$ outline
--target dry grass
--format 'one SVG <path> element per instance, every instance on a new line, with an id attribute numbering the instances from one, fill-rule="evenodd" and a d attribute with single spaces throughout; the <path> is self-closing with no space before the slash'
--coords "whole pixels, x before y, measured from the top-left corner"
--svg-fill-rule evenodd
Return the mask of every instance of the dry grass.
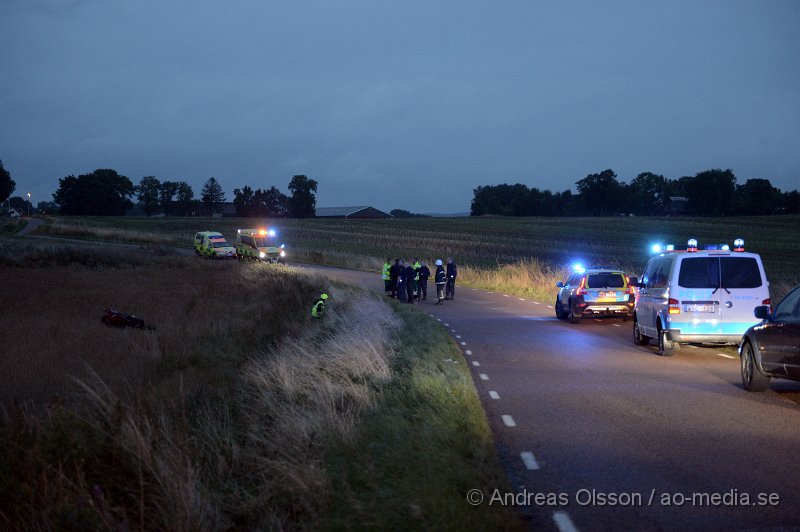
<path id="1" fill-rule="evenodd" d="M 497 509 L 468 507 L 462 492 L 466 487 L 502 485 L 489 430 L 466 368 L 440 367 L 443 331 L 405 331 L 428 338 L 424 355 L 400 336 L 402 323 L 384 300 L 275 265 L 212 261 L 138 253 L 118 256 L 24 244 L 4 256 L 0 272 L 11 290 L 2 301 L 0 340 L 9 349 L 0 366 L 0 528 L 34 530 L 197 530 L 313 528 L 343 519 L 363 519 L 362 510 L 335 504 L 342 481 L 333 465 L 344 462 L 357 467 L 392 505 L 368 516 L 380 529 L 398 521 L 397 510 L 417 507 L 417 494 L 407 486 L 426 484 L 432 495 L 422 504 L 431 523 L 445 510 L 456 523 L 516 523 L 516 516 Z M 396 468 L 394 453 L 376 462 L 359 450 L 373 437 L 389 442 L 402 425 L 403 454 L 408 463 L 402 487 L 373 472 Z M 117 330 L 99 323 L 103 311 L 108 305 L 139 315 L 156 330 Z M 322 288 L 333 296 L 322 321 L 310 322 L 309 305 Z M 348 496 L 367 502 L 373 494 L 361 481 L 346 485 Z M 429 464 L 415 455 L 421 447 L 435 460 Z M 406 317 L 406 327 L 417 327 L 418 316 Z M 435 481 L 428 479 L 432 466 L 442 470 Z M 449 357 L 459 356 L 456 346 L 448 346 Z M 388 431 L 375 436 L 374 422 Z M 430 431 L 428 417 L 436 420 L 437 431 Z M 418 510 L 405 515 L 417 523 Z M 360 426 L 368 411 L 370 425 Z"/>
<path id="2" fill-rule="evenodd" d="M 388 376 L 392 351 L 386 346 L 398 323 L 385 303 L 360 296 L 344 297 L 345 289 L 325 288 L 334 298 L 326 319 L 309 329 L 308 309 L 326 281 L 270 265 L 198 261 L 191 258 L 180 268 L 161 268 L 156 264 L 102 269 L 77 266 L 41 268 L 2 267 L 3 278 L 10 290 L 2 301 L 0 340 L 9 353 L 0 360 L 2 400 L 7 413 L 2 427 L 0 477 L 0 521 L 12 528 L 45 529 L 142 527 L 146 529 L 216 530 L 233 525 L 279 527 L 309 519 L 326 484 L 318 453 L 325 438 L 346 437 L 361 411 L 372 402 L 371 386 Z M 155 330 L 121 330 L 105 327 L 99 319 L 107 306 L 142 316 Z"/>

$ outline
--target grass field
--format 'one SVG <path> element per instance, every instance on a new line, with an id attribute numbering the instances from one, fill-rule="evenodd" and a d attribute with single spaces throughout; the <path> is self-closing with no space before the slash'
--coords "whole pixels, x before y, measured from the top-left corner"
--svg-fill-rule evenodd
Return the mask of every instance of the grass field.
<path id="1" fill-rule="evenodd" d="M 433 322 L 364 292 L 275 265 L 213 261 L 155 253 L 133 253 L 125 249 L 81 249 L 25 240 L 0 240 L 0 265 L 5 293 L 0 305 L 0 456 L 0 530 L 224 530 L 337 528 L 364 522 L 377 529 L 428 528 L 445 516 L 454 528 L 517 529 L 519 517 L 501 509 L 469 507 L 465 490 L 505 486 L 487 424 L 461 352 Z M 138 315 L 155 329 L 137 330 L 108 328 L 99 321 L 107 306 Z M 322 289 L 333 295 L 323 321 L 311 322 L 309 307 Z"/>
<path id="2" fill-rule="evenodd" d="M 548 300 L 555 295 L 555 283 L 571 263 L 617 266 L 639 276 L 647 261 L 650 245 L 655 242 L 672 243 L 681 248 L 689 238 L 696 238 L 702 243 L 731 243 L 736 238 L 744 238 L 747 249 L 760 253 L 772 285 L 772 298 L 778 299 L 800 281 L 800 241 L 794 233 L 800 225 L 800 215 L 712 218 L 619 217 L 595 218 L 517 218 L 495 217 L 463 218 L 424 218 L 368 221 L 311 219 L 291 220 L 156 218 L 55 218 L 38 232 L 86 238 L 190 247 L 193 234 L 199 230 L 219 230 L 232 240 L 237 228 L 274 224 L 289 249 L 289 259 L 378 271 L 385 257 L 420 257 L 431 262 L 437 258 L 454 257 L 460 266 L 460 284 L 497 289 Z"/>

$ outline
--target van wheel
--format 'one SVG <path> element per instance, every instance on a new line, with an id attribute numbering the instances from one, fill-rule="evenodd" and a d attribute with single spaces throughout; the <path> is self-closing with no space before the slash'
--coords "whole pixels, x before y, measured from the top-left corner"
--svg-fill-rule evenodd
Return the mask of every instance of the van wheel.
<path id="1" fill-rule="evenodd" d="M 642 334 L 638 323 L 638 319 L 634 316 L 633 333 L 633 340 L 635 345 L 641 346 L 648 345 L 651 337 Z"/>
<path id="2" fill-rule="evenodd" d="M 667 335 L 666 331 L 663 331 L 659 323 L 657 331 L 658 337 L 658 354 L 661 356 L 672 356 L 676 349 L 676 344 L 673 342 L 667 339 Z"/>
<path id="3" fill-rule="evenodd" d="M 741 375 L 743 384 L 746 390 L 752 392 L 761 392 L 766 390 L 769 386 L 770 378 L 761 373 L 757 366 L 752 346 L 749 341 L 745 341 L 741 353 Z"/>
<path id="4" fill-rule="evenodd" d="M 568 321 L 569 319 L 570 323 L 576 324 L 580 323 L 581 319 L 580 315 L 575 314 L 574 310 L 574 306 L 572 302 L 573 301 L 570 301 L 569 306 Z"/>
<path id="5" fill-rule="evenodd" d="M 559 298 L 557 296 L 557 298 L 554 305 L 555 309 L 555 314 L 558 319 L 563 320 L 567 317 L 562 308 Z"/>

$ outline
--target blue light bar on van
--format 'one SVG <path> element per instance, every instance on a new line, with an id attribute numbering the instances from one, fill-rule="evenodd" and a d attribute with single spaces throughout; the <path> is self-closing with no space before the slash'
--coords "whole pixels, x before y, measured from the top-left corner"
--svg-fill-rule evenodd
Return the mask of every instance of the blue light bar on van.
<path id="1" fill-rule="evenodd" d="M 663 252 L 662 251 L 662 246 L 659 244 L 653 244 L 651 247 L 651 252 L 655 254 Z"/>
<path id="2" fill-rule="evenodd" d="M 585 269 L 580 263 L 577 263 L 573 265 L 573 271 L 580 274 L 585 273 L 586 270 Z"/>
<path id="3" fill-rule="evenodd" d="M 670 244 L 667 244 L 665 250 L 669 252 L 670 251 L 674 251 L 674 245 Z"/>

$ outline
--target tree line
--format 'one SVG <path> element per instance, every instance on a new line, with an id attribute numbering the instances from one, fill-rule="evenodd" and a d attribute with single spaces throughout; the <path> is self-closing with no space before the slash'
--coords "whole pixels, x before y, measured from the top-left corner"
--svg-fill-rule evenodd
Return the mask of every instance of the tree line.
<path id="1" fill-rule="evenodd" d="M 112 169 L 98 169 L 90 173 L 61 178 L 52 202 L 39 202 L 37 211 L 47 214 L 113 216 L 122 216 L 134 206 L 134 198 L 146 215 L 187 216 L 200 214 L 209 215 L 219 212 L 226 201 L 226 196 L 218 180 L 212 176 L 203 185 L 200 198 L 196 198 L 192 187 L 185 181 L 161 181 L 154 176 L 144 176 L 137 186 L 127 177 Z M 288 185 L 290 195 L 285 195 L 274 186 L 254 190 L 248 186 L 234 190 L 234 206 L 238 217 L 315 217 L 317 182 L 304 175 L 294 175 Z M 17 186 L 0 160 L 0 204 L 9 198 Z M 8 202 L 16 204 L 14 197 Z"/>
<path id="2" fill-rule="evenodd" d="M 661 175 L 649 172 L 640 173 L 628 183 L 622 182 L 610 168 L 599 173 L 591 174 L 576 182 L 577 193 L 567 190 L 560 192 L 530 188 L 523 184 L 508 184 L 481 186 L 474 189 L 474 197 L 471 203 L 471 215 L 538 216 L 585 216 L 681 214 L 699 216 L 760 215 L 784 213 L 800 213 L 800 195 L 799 191 L 782 192 L 773 186 L 768 179 L 749 179 L 740 186 L 732 170 L 713 169 L 700 172 L 694 176 L 685 176 L 678 179 L 669 179 Z"/>

